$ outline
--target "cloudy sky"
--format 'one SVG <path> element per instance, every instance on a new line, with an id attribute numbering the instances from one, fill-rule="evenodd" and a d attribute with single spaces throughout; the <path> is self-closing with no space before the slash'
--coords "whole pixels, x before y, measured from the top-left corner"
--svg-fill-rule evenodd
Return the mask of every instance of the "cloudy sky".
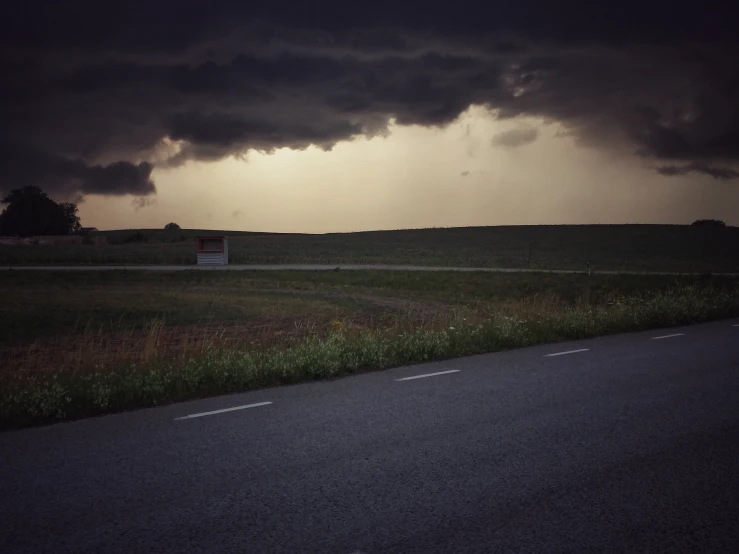
<path id="1" fill-rule="evenodd" d="M 739 226 L 739 41 L 730 17 L 704 4 L 683 7 L 671 2 L 516 1 L 395 2 L 212 1 L 201 3 L 148 0 L 110 4 L 98 1 L 36 2 L 14 2 L 0 24 L 1 80 L 0 191 L 35 183 L 57 199 L 78 200 L 84 224 L 107 228 L 160 227 L 172 220 L 185 227 L 312 232 L 440 226 L 556 223 L 685 223 L 710 216 Z"/>

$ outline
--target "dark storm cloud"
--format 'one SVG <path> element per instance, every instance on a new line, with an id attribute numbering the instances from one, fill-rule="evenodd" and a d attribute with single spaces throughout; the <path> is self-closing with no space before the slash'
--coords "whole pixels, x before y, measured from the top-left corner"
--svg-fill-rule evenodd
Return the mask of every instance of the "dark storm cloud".
<path id="1" fill-rule="evenodd" d="M 77 197 L 81 194 L 92 194 L 115 195 L 133 194 L 146 195 L 155 192 L 155 187 L 151 179 L 152 165 L 146 162 L 136 164 L 125 161 L 119 161 L 104 165 L 88 163 L 80 159 L 68 158 L 30 148 L 25 148 L 11 143 L 0 146 L 0 189 L 9 189 L 25 185 L 34 185 L 63 197 Z"/>
<path id="2" fill-rule="evenodd" d="M 385 133 L 389 122 L 444 127 L 472 104 L 485 105 L 500 117 L 533 116 L 555 122 L 581 143 L 600 148 L 626 150 L 649 160 L 660 160 L 663 176 L 693 172 L 718 178 L 731 177 L 739 159 L 739 72 L 735 60 L 739 50 L 731 19 L 707 7 L 684 9 L 672 3 L 623 1 L 612 6 L 582 1 L 456 2 L 452 10 L 447 3 L 377 1 L 372 3 L 322 2 L 320 11 L 310 3 L 276 0 L 259 4 L 212 0 L 206 9 L 193 3 L 155 0 L 108 4 L 89 0 L 73 0 L 63 3 L 14 3 L 0 24 L 1 72 L 4 86 L 0 92 L 0 111 L 8 147 L 1 156 L 0 189 L 32 182 L 58 194 L 132 194 L 140 197 L 155 192 L 151 177 L 152 167 L 172 167 L 191 159 L 216 160 L 256 149 L 268 152 L 280 147 L 303 148 L 314 145 L 328 150 L 339 141 Z M 500 145 L 515 146 L 536 140 L 536 129 L 497 136 Z"/>
<path id="3" fill-rule="evenodd" d="M 669 176 L 686 175 L 692 173 L 704 174 L 719 180 L 727 180 L 739 178 L 739 172 L 729 168 L 714 167 L 699 163 L 694 163 L 684 166 L 664 166 L 657 168 L 658 173 L 665 176 Z"/>
<path id="4" fill-rule="evenodd" d="M 494 136 L 491 143 L 495 146 L 510 148 L 514 148 L 533 143 L 537 138 L 539 133 L 537 129 L 532 127 L 524 127 L 502 132 Z"/>

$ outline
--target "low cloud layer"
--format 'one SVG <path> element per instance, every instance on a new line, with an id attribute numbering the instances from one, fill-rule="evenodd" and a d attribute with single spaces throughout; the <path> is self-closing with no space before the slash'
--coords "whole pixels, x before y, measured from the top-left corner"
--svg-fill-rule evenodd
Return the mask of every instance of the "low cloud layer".
<path id="1" fill-rule="evenodd" d="M 719 180 L 726 180 L 739 178 L 739 172 L 729 168 L 725 168 L 714 167 L 700 163 L 694 163 L 684 166 L 662 166 L 657 169 L 658 173 L 665 176 L 687 175 L 692 173 L 703 174 Z"/>
<path id="2" fill-rule="evenodd" d="M 531 127 L 524 127 L 502 132 L 494 136 L 492 140 L 493 146 L 509 148 L 514 148 L 533 143 L 538 138 L 538 129 Z"/>
<path id="3" fill-rule="evenodd" d="M 156 192 L 151 176 L 153 165 L 147 162 L 112 161 L 108 163 L 96 163 L 76 157 L 60 155 L 53 151 L 44 151 L 10 142 L 0 146 L 0 189 L 7 189 L 30 184 L 52 192 L 63 198 L 75 198 L 85 194 L 118 195 L 132 194 L 147 195 Z"/>
<path id="4" fill-rule="evenodd" d="M 727 19 L 716 18 L 709 6 L 697 12 L 663 2 L 622 2 L 612 8 L 597 3 L 568 0 L 551 7 L 525 0 L 512 5 L 503 2 L 458 4 L 451 14 L 447 5 L 420 2 L 355 4 L 329 2 L 321 11 L 302 3 L 277 1 L 257 6 L 217 0 L 205 11 L 167 0 L 110 5 L 84 0 L 46 6 L 41 14 L 14 4 L 0 29 L 1 73 L 4 85 L 0 95 L 0 113 L 6 129 L 0 172 L 0 190 L 33 183 L 57 195 L 101 194 L 146 196 L 155 193 L 152 168 L 178 166 L 190 160 L 214 161 L 254 149 L 269 152 L 282 146 L 299 149 L 314 145 L 328 150 L 342 140 L 385 133 L 390 122 L 444 127 L 472 104 L 487 106 L 501 120 L 527 115 L 558 123 L 582 145 L 634 154 L 666 176 L 688 174 L 734 179 L 739 162 L 739 96 L 738 39 Z M 536 129 L 505 132 L 492 140 L 498 146 L 516 147 L 536 140 Z"/>
<path id="5" fill-rule="evenodd" d="M 138 197 L 133 199 L 131 203 L 135 211 L 138 211 L 156 204 L 156 199 L 150 197 L 144 196 L 142 197 Z"/>

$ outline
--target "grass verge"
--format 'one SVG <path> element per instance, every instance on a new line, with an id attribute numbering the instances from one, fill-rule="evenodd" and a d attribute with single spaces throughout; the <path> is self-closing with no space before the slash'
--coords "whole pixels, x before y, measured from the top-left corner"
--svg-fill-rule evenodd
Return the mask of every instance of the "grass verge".
<path id="1" fill-rule="evenodd" d="M 728 289 L 677 286 L 673 288 L 645 294 L 615 297 L 606 305 L 593 305 L 583 302 L 573 305 L 539 306 L 532 300 L 519 310 L 503 310 L 471 324 L 461 315 L 444 328 L 428 329 L 420 328 L 399 332 L 395 329 L 348 329 L 338 326 L 325 335 L 307 337 L 291 345 L 252 350 L 236 348 L 208 349 L 198 356 L 178 361 L 154 357 L 142 364 L 125 365 L 105 371 L 69 372 L 62 369 L 44 373 L 18 371 L 2 377 L 0 397 L 0 425 L 4 428 L 15 428 L 174 402 L 183 400 L 310 380 L 333 378 L 358 372 L 552 342 L 726 318 L 739 315 L 739 286 Z"/>
<path id="2" fill-rule="evenodd" d="M 276 321 L 368 319 L 384 316 L 403 316 L 410 305 L 425 305 L 429 311 L 438 303 L 437 313 L 463 305 L 478 310 L 503 303 L 524 301 L 537 297 L 551 297 L 573 305 L 582 299 L 592 304 L 606 303 L 617 297 L 651 293 L 685 285 L 730 289 L 739 282 L 736 278 L 716 276 L 607 275 L 519 274 L 383 271 L 263 271 L 204 272 L 200 271 L 142 272 L 122 271 L 47 272 L 0 272 L 0 289 L 5 293 L 0 304 L 0 367 L 5 346 L 16 346 L 39 340 L 60 339 L 59 348 L 70 348 L 79 338 L 96 339 L 91 332 L 126 334 L 133 330 L 146 331 L 154 321 L 164 320 L 167 327 L 202 325 L 218 326 L 227 323 L 255 324 L 267 323 L 274 328 L 282 325 Z M 427 326 L 426 322 L 416 322 L 416 326 Z"/>

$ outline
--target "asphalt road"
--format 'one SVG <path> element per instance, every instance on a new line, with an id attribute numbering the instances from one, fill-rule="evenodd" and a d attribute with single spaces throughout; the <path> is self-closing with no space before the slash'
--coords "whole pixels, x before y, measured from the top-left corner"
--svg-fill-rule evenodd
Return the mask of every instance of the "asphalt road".
<path id="1" fill-rule="evenodd" d="M 577 270 L 551 269 L 507 268 L 440 266 L 402 265 L 386 264 L 230 264 L 225 266 L 169 265 L 79 265 L 27 266 L 0 266 L 0 270 L 35 271 L 94 271 L 117 270 L 160 271 L 185 271 L 189 270 L 206 271 L 268 271 L 285 270 L 320 271 L 345 270 L 349 271 L 366 270 L 395 271 L 443 271 L 466 272 L 519 273 L 537 273 L 570 274 L 587 273 L 587 269 Z M 700 275 L 703 273 L 687 272 L 642 271 L 612 270 L 593 270 L 591 274 L 612 275 Z M 729 276 L 739 276 L 739 273 L 719 272 L 712 275 Z"/>
<path id="2" fill-rule="evenodd" d="M 725 322 L 545 346 L 366 374 L 340 380 L 269 389 L 21 431 L 0 434 L 0 552 L 107 553 L 350 553 L 615 552 L 736 552 L 739 547 L 739 326 Z"/>

